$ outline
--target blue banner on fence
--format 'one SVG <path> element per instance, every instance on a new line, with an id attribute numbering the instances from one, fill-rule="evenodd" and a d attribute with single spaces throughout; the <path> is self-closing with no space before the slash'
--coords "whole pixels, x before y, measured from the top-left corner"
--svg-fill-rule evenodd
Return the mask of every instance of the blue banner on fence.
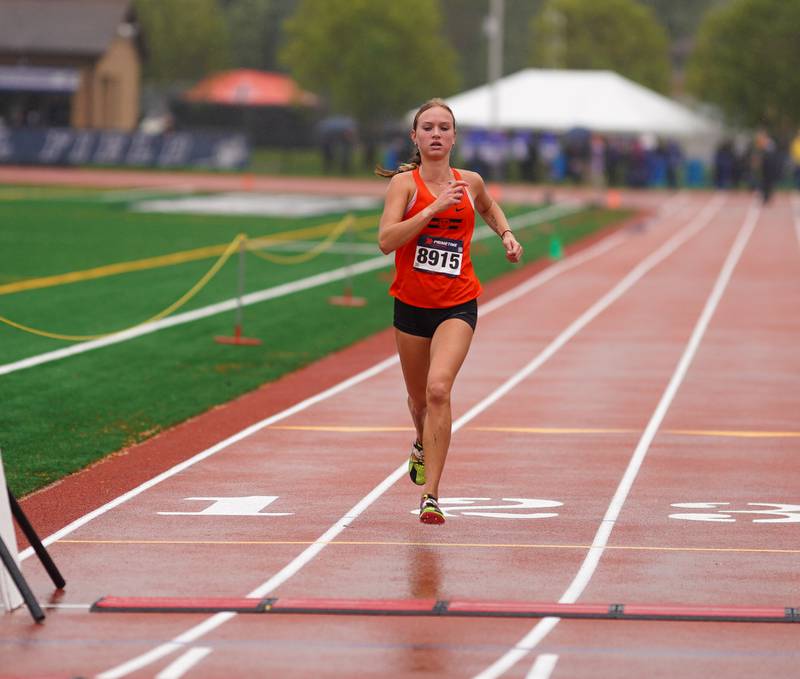
<path id="1" fill-rule="evenodd" d="M 249 163 L 250 149 L 246 136 L 238 134 L 218 134 L 202 132 L 172 132 L 158 135 L 64 128 L 32 129 L 10 129 L 0 127 L 0 164 L 84 165 L 155 167 L 203 167 L 221 169 L 241 169 Z"/>

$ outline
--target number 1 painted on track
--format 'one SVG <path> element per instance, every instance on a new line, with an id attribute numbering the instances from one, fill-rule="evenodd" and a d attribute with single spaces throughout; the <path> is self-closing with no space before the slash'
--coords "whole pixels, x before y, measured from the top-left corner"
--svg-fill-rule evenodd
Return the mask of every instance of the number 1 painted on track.
<path id="1" fill-rule="evenodd" d="M 262 512 L 262 510 L 277 500 L 279 496 L 245 496 L 243 497 L 195 497 L 183 498 L 187 501 L 207 501 L 212 503 L 203 510 L 191 512 L 187 511 L 181 512 L 158 512 L 159 515 L 176 516 L 286 516 L 294 514 L 289 512 L 277 513 Z"/>

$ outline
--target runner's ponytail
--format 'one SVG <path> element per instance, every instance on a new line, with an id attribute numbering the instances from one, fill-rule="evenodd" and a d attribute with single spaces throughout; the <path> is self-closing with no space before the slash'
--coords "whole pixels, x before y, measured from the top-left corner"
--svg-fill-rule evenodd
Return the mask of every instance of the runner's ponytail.
<path id="1" fill-rule="evenodd" d="M 421 165 L 421 156 L 418 148 L 416 149 L 414 155 L 406 162 L 398 166 L 396 170 L 388 170 L 379 165 L 375 167 L 374 171 L 376 175 L 387 178 L 390 178 L 397 174 L 413 170 L 417 168 Z"/>

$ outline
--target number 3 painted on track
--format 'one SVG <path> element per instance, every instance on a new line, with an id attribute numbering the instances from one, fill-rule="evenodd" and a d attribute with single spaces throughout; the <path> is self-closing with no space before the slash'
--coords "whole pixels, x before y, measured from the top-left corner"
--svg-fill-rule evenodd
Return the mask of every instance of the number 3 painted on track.
<path id="1" fill-rule="evenodd" d="M 800 522 L 800 505 L 767 503 L 747 503 L 748 506 L 770 508 L 766 509 L 733 510 L 727 508 L 731 504 L 726 502 L 716 503 L 700 503 L 680 503 L 672 504 L 671 507 L 686 509 L 704 509 L 711 510 L 716 509 L 716 513 L 686 513 L 670 514 L 669 518 L 682 520 L 724 522 L 735 522 L 736 518 L 730 515 L 737 514 L 745 514 L 764 515 L 777 518 L 754 518 L 752 523 L 793 523 Z M 725 506 L 725 509 L 717 509 Z"/>
<path id="2" fill-rule="evenodd" d="M 519 519 L 535 519 L 557 517 L 558 513 L 548 512 L 522 512 L 518 510 L 549 508 L 563 506 L 563 502 L 539 499 L 513 498 L 501 498 L 501 502 L 514 504 L 483 505 L 475 503 L 492 502 L 492 498 L 477 498 L 461 497 L 459 498 L 439 498 L 439 504 L 446 516 L 474 516 L 488 518 Z M 419 510 L 413 510 L 412 514 L 419 514 Z"/>

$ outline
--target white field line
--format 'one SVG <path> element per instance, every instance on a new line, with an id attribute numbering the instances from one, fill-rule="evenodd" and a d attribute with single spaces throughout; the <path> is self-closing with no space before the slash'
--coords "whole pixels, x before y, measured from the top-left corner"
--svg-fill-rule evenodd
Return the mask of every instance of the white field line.
<path id="1" fill-rule="evenodd" d="M 607 293 L 571 324 L 518 373 L 492 392 L 452 424 L 452 431 L 456 432 L 468 422 L 498 400 L 523 379 L 531 374 L 570 339 L 605 309 L 620 297 L 650 270 L 665 259 L 706 225 L 719 208 L 724 199 L 718 197 L 701 211 L 699 215 L 648 256 Z M 315 541 L 278 572 L 246 596 L 256 598 L 262 598 L 289 579 L 313 559 L 387 490 L 406 474 L 406 464 L 404 462 L 389 475 Z M 230 620 L 238 614 L 225 612 L 216 614 L 164 644 L 98 675 L 98 679 L 118 679 L 139 670 L 179 649 L 183 648 Z"/>
<path id="2" fill-rule="evenodd" d="M 37 355 L 0 366 L 0 376 L 130 340 L 168 328 L 188 323 L 236 309 L 237 299 L 233 298 L 222 302 L 172 316 L 153 323 L 144 324 L 125 331 L 96 340 L 77 343 L 61 349 Z M 331 270 L 302 279 L 244 295 L 241 300 L 243 307 L 282 297 L 392 265 L 395 260 L 387 256 L 382 255 L 355 264 Z M 518 216 L 514 222 L 516 228 L 526 227 L 580 210 L 578 205 L 558 205 Z M 488 227 L 477 229 L 473 240 L 479 240 L 495 235 Z"/>
<path id="3" fill-rule="evenodd" d="M 657 432 L 685 376 L 744 249 L 758 221 L 760 210 L 754 200 L 749 210 L 716 280 L 690 338 L 671 378 L 638 443 L 597 531 L 592 544 L 577 574 L 560 599 L 558 603 L 575 603 L 584 590 L 595 571 L 608 543 L 610 535 Z M 540 641 L 558 624 L 560 618 L 546 618 L 541 621 L 507 653 L 486 669 L 477 675 L 475 679 L 493 679 L 503 674 L 537 646 Z"/>
<path id="4" fill-rule="evenodd" d="M 258 249 L 261 250 L 266 250 L 270 252 L 296 252 L 305 253 L 323 245 L 326 241 L 316 240 L 290 240 L 265 244 Z M 379 249 L 377 243 L 350 243 L 346 242 L 336 242 L 331 244 L 325 248 L 324 252 L 338 254 L 352 254 L 375 255 L 379 254 Z"/>
<path id="5" fill-rule="evenodd" d="M 398 363 L 398 357 L 395 355 L 338 384 L 287 409 L 256 423 L 156 476 L 126 493 L 79 518 L 43 540 L 45 547 L 65 537 L 95 518 L 120 505 L 161 482 L 262 429 L 302 411 L 315 404 L 333 396 L 381 372 Z M 481 315 L 484 316 L 519 297 L 517 290 L 529 292 L 539 287 L 562 273 L 569 271 L 603 254 L 617 245 L 622 237 L 620 233 L 600 241 L 592 246 L 571 256 L 540 272 L 495 300 L 481 307 Z M 28 548 L 19 554 L 19 558 L 23 560 L 33 555 L 33 548 Z"/>
<path id="6" fill-rule="evenodd" d="M 100 193 L 98 197 L 100 202 L 127 202 L 148 199 L 152 197 L 167 197 L 172 198 L 184 196 L 195 192 L 195 188 L 190 184 L 185 184 L 167 188 L 144 187 L 116 190 Z"/>

